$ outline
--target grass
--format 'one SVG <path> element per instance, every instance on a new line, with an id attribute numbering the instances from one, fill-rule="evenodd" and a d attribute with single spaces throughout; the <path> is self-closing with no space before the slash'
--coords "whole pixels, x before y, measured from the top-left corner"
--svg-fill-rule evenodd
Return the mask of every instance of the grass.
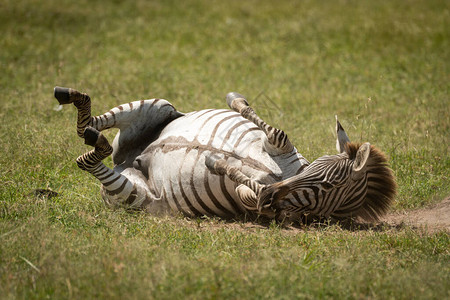
<path id="1" fill-rule="evenodd" d="M 134 100 L 158 97 L 167 99 L 183 112 L 211 107 L 226 108 L 224 97 L 228 91 L 238 91 L 246 95 L 259 114 L 270 123 L 284 129 L 302 154 L 310 160 L 334 152 L 333 115 L 338 114 L 352 141 L 369 141 L 386 152 L 397 178 L 399 191 L 393 210 L 423 207 L 450 195 L 448 176 L 450 168 L 449 43 L 449 4 L 445 1 L 185 1 L 68 1 L 5 0 L 0 5 L 0 62 L 1 66 L 0 159 L 0 298 L 129 298 L 280 298 L 373 298 L 378 299 L 447 298 L 450 290 L 449 237 L 447 232 L 428 233 L 410 228 L 354 231 L 345 230 L 337 226 L 314 227 L 296 231 L 285 230 L 275 223 L 268 228 L 248 228 L 246 224 L 228 224 L 212 219 L 157 218 L 143 214 L 106 209 L 101 202 L 98 182 L 77 168 L 74 159 L 88 149 L 75 135 L 76 112 L 72 106 L 56 112 L 52 90 L 55 85 L 72 87 L 89 93 L 93 100 L 93 113 L 101 113 L 116 105 Z M 58 197 L 47 199 L 29 195 L 36 188 L 50 188 L 61 193 Z"/>
<path id="2" fill-rule="evenodd" d="M 388 231 L 348 232 L 336 227 L 328 227 L 318 230 L 306 230 L 300 234 L 284 232 L 277 226 L 267 229 L 238 229 L 216 221 L 202 221 L 197 224 L 187 220 L 153 218 L 146 215 L 131 215 L 119 212 L 113 214 L 100 211 L 96 216 L 77 211 L 58 215 L 50 215 L 47 220 L 31 217 L 26 228 L 15 227 L 11 222 L 9 229 L 16 230 L 1 238 L 10 246 L 2 249 L 2 257 L 10 257 L 2 266 L 9 272 L 3 272 L 2 279 L 3 295 L 13 295 L 19 298 L 94 298 L 153 298 L 157 299 L 192 298 L 311 298 L 391 298 L 398 299 L 446 297 L 448 290 L 445 286 L 449 280 L 448 255 L 449 236 L 444 233 L 422 236 L 410 230 L 394 233 Z"/>

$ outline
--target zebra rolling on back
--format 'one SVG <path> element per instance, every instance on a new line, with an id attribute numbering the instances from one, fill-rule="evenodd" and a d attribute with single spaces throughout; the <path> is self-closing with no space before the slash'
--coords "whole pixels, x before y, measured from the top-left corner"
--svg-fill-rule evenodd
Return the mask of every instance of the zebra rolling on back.
<path id="1" fill-rule="evenodd" d="M 359 217 L 370 221 L 376 220 L 388 210 L 396 191 L 396 184 L 386 158 L 378 149 L 368 143 L 352 144 L 336 117 L 337 148 L 339 155 L 325 156 L 310 163 L 293 146 L 284 132 L 269 125 L 259 118 L 241 94 L 231 92 L 227 96 L 227 103 L 232 110 L 210 109 L 188 113 L 179 113 L 168 101 L 160 99 L 142 100 L 118 106 L 100 116 L 90 116 L 91 101 L 88 95 L 72 89 L 56 87 L 54 93 L 60 104 L 74 103 L 78 111 L 77 132 L 93 150 L 77 158 L 78 166 L 95 176 L 102 183 L 101 194 L 107 205 L 145 209 L 154 214 L 180 212 L 188 216 L 218 216 L 224 218 L 233 218 L 244 215 L 261 216 L 278 219 L 300 220 L 305 215 L 336 218 Z M 118 132 L 111 146 L 101 131 L 110 128 L 119 128 Z M 101 161 L 111 154 L 115 169 L 108 168 Z"/>

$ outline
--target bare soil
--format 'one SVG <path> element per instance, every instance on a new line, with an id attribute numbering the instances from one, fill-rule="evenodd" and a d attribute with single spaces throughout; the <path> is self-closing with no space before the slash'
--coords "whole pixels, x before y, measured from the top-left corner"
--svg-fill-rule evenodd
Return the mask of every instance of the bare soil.
<path id="1" fill-rule="evenodd" d="M 396 211 L 387 214 L 377 224 L 369 224 L 364 222 L 352 221 L 338 223 L 342 229 L 354 231 L 369 230 L 381 231 L 388 230 L 397 230 L 405 228 L 409 228 L 422 231 L 429 233 L 433 233 L 442 231 L 450 234 L 450 196 L 440 202 L 424 208 L 413 210 Z M 181 219 L 188 226 L 193 226 L 200 230 L 217 230 L 225 228 L 246 232 L 253 232 L 266 229 L 270 227 L 270 223 L 257 221 L 253 222 L 240 222 L 213 220 L 209 222 L 196 222 L 185 218 Z M 331 223 L 323 222 L 325 223 L 318 223 L 314 222 L 308 225 L 292 224 L 282 224 L 281 232 L 284 234 L 297 234 L 306 230 L 313 230 L 319 228 L 327 228 Z"/>
<path id="2" fill-rule="evenodd" d="M 429 232 L 444 231 L 450 232 L 450 197 L 448 197 L 439 203 L 421 209 L 390 213 L 385 216 L 382 220 L 383 223 L 393 226 L 399 226 L 406 225 L 411 227 L 424 229 Z"/>

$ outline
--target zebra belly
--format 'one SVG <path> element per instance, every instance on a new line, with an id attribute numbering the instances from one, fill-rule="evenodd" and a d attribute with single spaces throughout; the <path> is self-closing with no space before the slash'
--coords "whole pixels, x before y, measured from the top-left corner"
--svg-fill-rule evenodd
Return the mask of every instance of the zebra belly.
<path id="1" fill-rule="evenodd" d="M 158 139 L 148 146 L 140 157 L 142 167 L 148 170 L 148 181 L 149 187 L 157 196 L 167 201 L 172 210 L 181 212 L 187 215 L 217 215 L 223 217 L 231 217 L 246 212 L 235 191 L 236 184 L 227 177 L 213 174 L 206 168 L 205 158 L 210 155 L 215 155 L 227 160 L 228 164 L 240 168 L 243 173 L 259 182 L 268 184 L 281 180 L 286 176 L 295 176 L 295 167 L 287 173 L 279 157 L 275 160 L 263 150 L 264 134 L 256 125 L 244 118 L 239 114 L 229 110 L 205 110 L 188 114 L 173 121 L 163 129 Z M 293 154 L 286 154 L 292 159 L 297 152 Z M 301 167 L 300 160 L 297 165 Z"/>
<path id="2" fill-rule="evenodd" d="M 235 192 L 235 184 L 226 177 L 212 174 L 205 166 L 205 156 L 209 153 L 195 149 L 191 149 L 182 148 L 165 153 L 163 149 L 159 149 L 154 152 L 151 166 L 152 170 L 149 177 L 149 184 L 157 189 L 162 198 L 167 202 L 172 210 L 181 212 L 186 215 L 195 216 L 203 215 L 229 217 L 242 214 L 245 210 L 240 203 Z"/>

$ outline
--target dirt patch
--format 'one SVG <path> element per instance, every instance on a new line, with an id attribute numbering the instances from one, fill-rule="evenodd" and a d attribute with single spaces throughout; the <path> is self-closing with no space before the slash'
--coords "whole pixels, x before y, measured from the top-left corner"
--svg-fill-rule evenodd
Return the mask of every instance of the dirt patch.
<path id="1" fill-rule="evenodd" d="M 450 197 L 448 197 L 441 202 L 425 208 L 414 210 L 399 212 L 390 213 L 383 217 L 382 222 L 386 223 L 393 226 L 407 225 L 416 228 L 422 228 L 429 232 L 444 231 L 450 232 Z"/>
<path id="2" fill-rule="evenodd" d="M 398 211 L 390 213 L 383 217 L 378 224 L 356 223 L 351 222 L 347 224 L 341 223 L 340 227 L 350 230 L 373 230 L 400 229 L 407 226 L 416 229 L 423 230 L 429 233 L 432 233 L 440 231 L 445 231 L 450 233 L 450 197 L 448 197 L 439 203 L 424 208 L 413 210 Z M 252 222 L 247 222 L 243 223 L 229 223 L 225 225 L 229 228 L 232 228 L 236 230 L 249 231 L 259 230 L 268 228 L 268 224 L 259 224 Z M 326 227 L 328 223 L 322 224 L 315 223 L 310 225 L 292 226 L 294 225 L 284 224 L 283 228 L 283 232 L 296 234 L 300 231 L 316 228 Z"/>
<path id="3" fill-rule="evenodd" d="M 355 221 L 343 222 L 339 222 L 338 226 L 345 230 L 355 231 L 376 230 L 374 231 L 399 230 L 407 227 L 413 229 L 422 230 L 428 233 L 433 233 L 443 231 L 450 233 L 450 196 L 439 203 L 421 209 L 400 211 L 389 213 L 381 219 L 379 223 L 375 224 L 371 224 Z M 182 217 L 175 220 L 184 224 L 183 226 L 193 227 L 199 230 L 206 230 L 211 231 L 229 229 L 234 231 L 251 232 L 257 232 L 266 230 L 271 226 L 271 222 L 262 222 L 225 221 L 218 219 L 190 219 Z M 301 232 L 329 227 L 333 222 L 325 221 L 321 223 L 314 222 L 308 225 L 287 223 L 281 224 L 276 224 L 276 226 L 281 225 L 281 232 L 284 234 L 297 234 Z M 169 222 L 174 219 L 169 219 L 164 222 Z"/>

